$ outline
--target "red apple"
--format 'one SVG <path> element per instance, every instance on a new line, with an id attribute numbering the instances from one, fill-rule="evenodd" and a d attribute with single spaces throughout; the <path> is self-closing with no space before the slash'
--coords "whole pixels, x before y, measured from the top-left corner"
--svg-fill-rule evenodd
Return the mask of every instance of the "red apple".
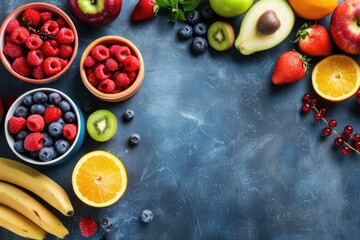
<path id="1" fill-rule="evenodd" d="M 115 20 L 120 13 L 122 6 L 122 0 L 67 0 L 68 7 L 74 16 L 81 22 L 88 26 L 93 27 L 99 27 L 104 26 L 110 23 Z"/>
<path id="2" fill-rule="evenodd" d="M 339 48 L 344 51 L 350 54 L 360 54 L 360 0 L 348 0 L 339 4 L 335 9 L 332 15 L 330 23 L 330 33 L 334 41 Z"/>

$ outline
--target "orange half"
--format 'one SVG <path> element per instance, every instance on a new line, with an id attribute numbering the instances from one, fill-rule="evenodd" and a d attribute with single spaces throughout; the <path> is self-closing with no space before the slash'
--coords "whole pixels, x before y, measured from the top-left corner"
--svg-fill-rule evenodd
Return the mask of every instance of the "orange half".
<path id="1" fill-rule="evenodd" d="M 326 57 L 316 64 L 313 70 L 312 75 L 312 84 L 316 92 L 323 98 L 329 101 L 337 102 L 345 100 L 349 98 L 354 95 L 359 88 L 360 84 L 360 68 L 358 63 L 354 59 L 346 55 L 339 54 Z"/>
<path id="2" fill-rule="evenodd" d="M 127 185 L 127 175 L 126 170 L 122 162 L 114 155 L 108 152 L 99 150 L 90 152 L 81 157 L 75 166 L 72 175 L 72 184 L 74 191 L 78 198 L 89 206 L 98 207 L 106 207 L 111 205 L 118 201 L 125 192 Z"/>

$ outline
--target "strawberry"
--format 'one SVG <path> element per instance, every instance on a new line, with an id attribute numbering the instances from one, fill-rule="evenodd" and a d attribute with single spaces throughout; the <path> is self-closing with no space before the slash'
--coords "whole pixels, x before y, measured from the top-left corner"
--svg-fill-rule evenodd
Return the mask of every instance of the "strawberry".
<path id="1" fill-rule="evenodd" d="M 90 237 L 91 236 L 95 233 L 97 229 L 97 225 L 95 221 L 92 219 L 88 217 L 84 217 L 80 219 L 79 225 L 82 236 L 86 237 Z"/>
<path id="2" fill-rule="evenodd" d="M 294 42 L 297 42 L 299 48 L 302 53 L 311 56 L 329 56 L 332 52 L 332 45 L 329 33 L 325 27 L 319 24 L 315 24 L 310 26 L 306 23 L 297 31 L 296 38 Z"/>
<path id="3" fill-rule="evenodd" d="M 31 8 L 26 8 L 22 15 L 22 17 L 23 21 L 27 24 L 33 27 L 37 26 L 40 22 L 41 18 L 40 12 L 36 10 Z"/>
<path id="4" fill-rule="evenodd" d="M 287 51 L 280 55 L 275 65 L 274 71 L 272 76 L 272 80 L 273 84 L 277 85 L 291 83 L 295 82 L 303 78 L 307 70 L 309 59 L 304 55 L 302 55 L 298 52 L 294 50 L 289 50 L 291 51 Z"/>
<path id="5" fill-rule="evenodd" d="M 136 21 L 140 21 L 147 20 L 154 18 L 156 16 L 159 9 L 158 5 L 156 4 L 155 0 L 139 0 L 132 13 L 132 17 L 131 15 L 132 20 Z"/>
<path id="6" fill-rule="evenodd" d="M 43 117 L 46 124 L 52 123 L 53 122 L 57 120 L 61 117 L 62 113 L 60 109 L 52 105 L 51 105 L 45 109 Z"/>

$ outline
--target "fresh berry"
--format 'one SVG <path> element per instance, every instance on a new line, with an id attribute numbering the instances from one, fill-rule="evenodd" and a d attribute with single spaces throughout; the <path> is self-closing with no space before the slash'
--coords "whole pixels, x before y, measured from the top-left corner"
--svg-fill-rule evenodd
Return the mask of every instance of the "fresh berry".
<path id="1" fill-rule="evenodd" d="M 120 61 L 118 62 L 123 62 L 127 57 L 131 55 L 131 50 L 126 46 L 120 46 L 116 52 L 115 51 L 115 56 L 116 60 Z"/>
<path id="2" fill-rule="evenodd" d="M 201 18 L 200 12 L 198 10 L 194 10 L 186 14 L 186 22 L 191 25 L 195 25 L 196 23 L 200 22 Z"/>
<path id="3" fill-rule="evenodd" d="M 38 36 L 40 35 L 35 34 L 31 34 L 27 39 L 25 42 L 26 47 L 30 50 L 35 50 L 39 49 L 42 45 L 43 44 L 43 40 Z"/>
<path id="4" fill-rule="evenodd" d="M 87 74 L 87 79 L 91 85 L 97 88 L 97 87 L 99 84 L 101 80 L 97 78 L 94 72 L 90 72 L 92 73 Z"/>
<path id="5" fill-rule="evenodd" d="M 124 120 L 126 121 L 130 121 L 134 118 L 135 114 L 133 110 L 129 109 L 127 109 L 124 114 L 123 117 Z"/>
<path id="6" fill-rule="evenodd" d="M 55 137 L 59 137 L 62 134 L 63 126 L 61 123 L 57 122 L 52 122 L 52 123 L 48 125 L 48 132 L 51 136 Z"/>
<path id="7" fill-rule="evenodd" d="M 37 66 L 41 65 L 44 59 L 42 52 L 39 50 L 33 50 L 31 51 L 27 54 L 27 58 L 26 59 L 28 63 L 32 66 Z"/>
<path id="8" fill-rule="evenodd" d="M 41 18 L 40 12 L 36 10 L 31 8 L 26 8 L 22 15 L 22 18 L 26 23 L 27 24 L 33 27 L 37 26 L 40 22 Z"/>
<path id="9" fill-rule="evenodd" d="M 77 134 L 77 126 L 76 124 L 68 123 L 69 124 L 65 124 L 63 128 L 63 133 L 62 133 L 65 138 L 69 140 L 75 139 L 75 138 Z"/>
<path id="10" fill-rule="evenodd" d="M 63 59 L 70 59 L 73 53 L 73 47 L 69 45 L 63 45 L 63 44 L 59 46 L 59 56 Z"/>
<path id="11" fill-rule="evenodd" d="M 100 44 L 94 47 L 91 52 L 91 56 L 98 61 L 105 61 L 109 58 L 110 54 L 108 48 L 105 46 Z"/>
<path id="12" fill-rule="evenodd" d="M 66 45 L 73 43 L 75 39 L 75 35 L 72 29 L 64 27 L 62 27 L 57 34 L 56 38 L 57 38 L 58 43 L 63 44 L 68 44 Z"/>
<path id="13" fill-rule="evenodd" d="M 113 222 L 111 218 L 109 217 L 103 217 L 100 222 L 100 224 L 101 228 L 105 231 L 109 231 L 112 226 L 113 226 Z"/>
<path id="14" fill-rule="evenodd" d="M 149 20 L 155 18 L 159 9 L 159 6 L 157 5 L 155 0 L 139 0 L 132 12 L 131 19 L 134 21 L 140 21 Z"/>
<path id="15" fill-rule="evenodd" d="M 46 162 L 52 160 L 54 157 L 55 156 L 54 149 L 50 147 L 44 147 L 40 149 L 38 154 L 38 158 L 42 161 Z"/>
<path id="16" fill-rule="evenodd" d="M 42 23 L 48 22 L 47 21 L 52 19 L 53 18 L 53 14 L 51 12 L 45 11 L 43 12 L 41 12 L 40 15 L 40 19 Z"/>
<path id="17" fill-rule="evenodd" d="M 67 123 L 75 123 L 76 121 L 76 116 L 74 112 L 72 111 L 67 111 L 69 112 L 65 112 L 65 114 L 63 116 L 64 121 Z"/>
<path id="18" fill-rule="evenodd" d="M 207 48 L 207 40 L 203 37 L 197 36 L 199 37 L 195 37 L 192 43 L 191 48 L 193 52 L 199 54 L 199 53 L 203 53 Z"/>
<path id="19" fill-rule="evenodd" d="M 134 146 L 138 145 L 138 144 L 140 140 L 140 135 L 136 133 L 135 133 L 131 134 L 131 135 L 129 139 L 129 142 L 130 146 Z"/>
<path id="20" fill-rule="evenodd" d="M 55 142 L 55 148 L 56 152 L 60 154 L 64 154 L 70 147 L 70 143 L 66 140 L 64 139 L 60 139 Z"/>
<path id="21" fill-rule="evenodd" d="M 153 219 L 154 216 L 152 211 L 147 209 L 146 209 L 142 211 L 141 217 L 142 221 L 146 223 L 150 223 Z"/>
<path id="22" fill-rule="evenodd" d="M 44 73 L 48 76 L 53 76 L 59 73 L 62 69 L 62 65 L 60 61 L 57 57 L 47 57 L 43 62 L 43 67 Z"/>
<path id="23" fill-rule="evenodd" d="M 40 48 L 43 53 L 45 57 L 58 56 L 59 54 L 59 47 L 58 43 L 54 40 L 50 39 L 51 40 L 45 40 Z"/>
<path id="24" fill-rule="evenodd" d="M 20 21 L 17 19 L 13 19 L 9 21 L 8 25 L 7 25 L 5 30 L 6 34 L 11 34 L 13 31 L 21 26 Z"/>
<path id="25" fill-rule="evenodd" d="M 10 37 L 11 41 L 19 45 L 24 44 L 30 35 L 29 31 L 24 27 L 19 27 L 13 30 L 15 31 L 12 32 Z"/>
<path id="26" fill-rule="evenodd" d="M 351 149 L 347 146 L 342 146 L 340 149 L 340 150 L 343 155 L 348 155 L 350 153 Z"/>
<path id="27" fill-rule="evenodd" d="M 89 237 L 93 235 L 94 235 L 97 230 L 97 225 L 95 221 L 91 218 L 87 217 L 84 217 L 80 219 L 79 224 L 80 231 L 83 237 Z"/>
<path id="28" fill-rule="evenodd" d="M 37 114 L 32 114 L 26 119 L 27 121 L 27 127 L 30 131 L 35 132 L 39 132 L 43 130 L 45 125 L 45 123 L 44 119 L 41 115 Z"/>
<path id="29" fill-rule="evenodd" d="M 140 62 L 137 57 L 133 56 L 134 55 L 130 55 L 126 57 L 123 63 L 124 63 L 125 70 L 129 72 L 132 72 L 138 70 L 140 66 Z"/>
<path id="30" fill-rule="evenodd" d="M 206 4 L 206 5 L 202 7 L 200 11 L 202 19 L 207 20 L 213 19 L 216 15 L 216 14 L 211 7 L 210 4 Z"/>
<path id="31" fill-rule="evenodd" d="M 53 20 L 49 20 L 45 22 L 40 29 L 41 32 L 47 34 L 52 35 L 56 35 L 59 31 L 59 27 L 57 22 Z"/>
<path id="32" fill-rule="evenodd" d="M 26 126 L 26 119 L 25 119 L 21 117 L 17 117 L 13 116 L 9 119 L 8 124 L 8 129 L 10 133 L 15 134 L 19 132 L 25 128 Z"/>
<path id="33" fill-rule="evenodd" d="M 118 65 L 117 61 L 116 61 L 112 58 L 110 58 L 106 60 L 105 65 L 108 70 L 112 72 L 116 71 L 118 69 Z"/>
<path id="34" fill-rule="evenodd" d="M 301 52 L 309 56 L 329 56 L 332 52 L 332 45 L 330 36 L 326 28 L 319 24 L 315 24 L 310 26 L 306 23 L 297 31 L 296 38 L 294 42 L 298 42 L 298 46 Z"/>
<path id="35" fill-rule="evenodd" d="M 330 127 L 325 127 L 323 130 L 322 135 L 327 137 L 331 135 L 332 131 Z"/>
<path id="36" fill-rule="evenodd" d="M 109 48 L 109 53 L 111 57 L 114 57 L 116 52 L 123 46 L 116 44 L 112 44 Z"/>
<path id="37" fill-rule="evenodd" d="M 24 140 L 24 148 L 28 151 L 36 151 L 40 150 L 43 146 L 43 134 L 39 132 L 33 132 L 26 136 L 26 137 Z"/>
<path id="38" fill-rule="evenodd" d="M 21 46 L 10 41 L 7 41 L 5 44 L 3 51 L 4 54 L 9 57 L 14 59 L 21 56 L 23 52 Z"/>
<path id="39" fill-rule="evenodd" d="M 59 93 L 55 92 L 53 92 L 48 95 L 48 99 L 50 104 L 58 105 L 61 101 L 62 99 Z"/>
<path id="40" fill-rule="evenodd" d="M 20 56 L 15 59 L 11 65 L 13 70 L 22 76 L 28 76 L 30 75 L 32 71 L 32 67 L 27 61 L 26 57 L 24 56 Z"/>
<path id="41" fill-rule="evenodd" d="M 71 106 L 69 102 L 65 100 L 63 100 L 58 104 L 58 108 L 60 108 L 60 109 L 63 113 L 67 112 L 71 110 Z"/>
<path id="42" fill-rule="evenodd" d="M 59 118 L 56 122 L 60 123 L 62 126 L 66 126 L 64 125 L 66 124 L 63 118 Z"/>
<path id="43" fill-rule="evenodd" d="M 94 66 L 95 64 L 95 59 L 90 55 L 86 57 L 84 62 L 84 66 L 90 68 Z"/>
<path id="44" fill-rule="evenodd" d="M 330 120 L 328 123 L 329 127 L 334 128 L 337 126 L 337 121 L 335 120 Z"/>
<path id="45" fill-rule="evenodd" d="M 33 68 L 31 75 L 36 79 L 41 79 L 45 78 L 45 75 L 42 65 L 38 66 L 37 66 Z"/>
<path id="46" fill-rule="evenodd" d="M 37 91 L 37 92 L 33 94 L 33 102 L 36 103 L 43 104 L 47 102 L 48 101 L 48 97 L 45 93 L 41 91 Z"/>
<path id="47" fill-rule="evenodd" d="M 26 119 L 27 118 L 29 114 L 29 110 L 26 106 L 22 105 L 21 105 L 17 107 L 14 112 L 14 116 L 18 117 L 22 117 Z"/>
<path id="48" fill-rule="evenodd" d="M 206 36 L 207 32 L 207 28 L 208 29 L 206 24 L 201 22 L 200 22 L 196 24 L 195 23 L 193 30 L 195 36 Z"/>
<path id="49" fill-rule="evenodd" d="M 301 80 L 304 76 L 307 70 L 308 66 L 308 59 L 304 56 L 294 50 L 290 50 L 285 52 L 281 54 L 276 63 L 272 77 L 272 82 L 276 85 L 292 83 Z"/>
<path id="50" fill-rule="evenodd" d="M 45 109 L 44 114 L 44 120 L 46 124 L 49 124 L 58 120 L 62 115 L 62 110 L 61 112 L 60 108 L 51 105 Z"/>
<path id="51" fill-rule="evenodd" d="M 16 134 L 16 139 L 19 140 L 24 140 L 25 138 L 29 133 L 30 132 L 26 129 L 22 130 Z"/>
<path id="52" fill-rule="evenodd" d="M 43 138 L 44 136 L 43 142 L 43 146 L 45 147 L 49 147 L 53 145 L 53 141 L 52 137 L 46 132 L 43 132 Z"/>
<path id="53" fill-rule="evenodd" d="M 349 125 L 348 125 L 344 127 L 344 133 L 348 134 L 349 135 L 353 133 L 353 127 Z"/>
<path id="54" fill-rule="evenodd" d="M 27 150 L 24 148 L 24 141 L 22 140 L 16 140 L 14 144 L 14 148 L 17 152 L 22 153 L 23 153 Z"/>
<path id="55" fill-rule="evenodd" d="M 30 112 L 33 114 L 38 114 L 42 115 L 43 114 L 45 110 L 45 106 L 42 104 L 35 104 L 30 107 Z"/>
<path id="56" fill-rule="evenodd" d="M 115 80 L 116 85 L 121 87 L 126 86 L 129 84 L 130 84 L 130 80 L 126 73 L 122 73 L 118 72 L 116 75 L 114 80 Z"/>
<path id="57" fill-rule="evenodd" d="M 137 77 L 137 73 L 135 71 L 133 72 L 126 72 L 127 75 L 130 80 L 130 82 L 131 82 L 135 81 Z"/>
<path id="58" fill-rule="evenodd" d="M 66 27 L 64 28 L 69 28 L 69 26 L 65 19 L 63 17 L 59 16 L 56 16 L 58 17 L 54 20 L 57 22 L 60 29 Z"/>
<path id="59" fill-rule="evenodd" d="M 96 78 L 100 79 L 101 80 L 102 80 L 110 78 L 111 74 L 111 73 L 106 67 L 104 64 L 99 64 L 95 67 L 94 71 Z"/>
<path id="60" fill-rule="evenodd" d="M 110 93 L 114 91 L 116 86 L 115 82 L 113 80 L 109 79 L 107 79 L 100 81 L 100 82 L 98 86 L 98 90 L 105 93 Z"/>
<path id="61" fill-rule="evenodd" d="M 182 39 L 188 39 L 192 37 L 193 35 L 193 30 L 192 26 L 191 26 L 187 24 L 183 26 L 179 29 L 178 34 L 178 36 Z"/>
<path id="62" fill-rule="evenodd" d="M 303 103 L 302 107 L 302 111 L 306 113 L 310 111 L 312 107 L 311 106 L 309 103 Z"/>

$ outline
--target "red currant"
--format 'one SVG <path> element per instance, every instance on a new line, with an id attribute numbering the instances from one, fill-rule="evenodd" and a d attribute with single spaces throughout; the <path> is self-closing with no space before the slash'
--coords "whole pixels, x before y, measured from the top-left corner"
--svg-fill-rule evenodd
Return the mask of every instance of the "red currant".
<path id="1" fill-rule="evenodd" d="M 318 121 L 322 119 L 323 116 L 322 115 L 320 112 L 316 112 L 314 115 L 314 119 Z"/>
<path id="2" fill-rule="evenodd" d="M 360 141 L 356 141 L 354 144 L 354 148 L 357 150 L 360 150 Z"/>
<path id="3" fill-rule="evenodd" d="M 338 125 L 337 124 L 336 120 L 330 120 L 328 123 L 329 127 L 334 128 Z"/>
<path id="4" fill-rule="evenodd" d="M 310 100 L 310 94 L 309 93 L 305 93 L 303 96 L 303 100 L 306 102 Z"/>
<path id="5" fill-rule="evenodd" d="M 322 135 L 326 137 L 330 136 L 332 132 L 331 128 L 327 127 L 325 127 L 322 132 Z"/>
<path id="6" fill-rule="evenodd" d="M 349 125 L 348 125 L 344 127 L 344 133 L 349 134 L 349 135 L 352 134 L 353 130 L 353 127 Z"/>
<path id="7" fill-rule="evenodd" d="M 328 110 L 326 108 L 322 108 L 318 111 L 321 113 L 323 117 L 327 114 Z"/>
<path id="8" fill-rule="evenodd" d="M 343 132 L 341 135 L 341 138 L 344 140 L 348 140 L 350 137 L 351 136 L 347 133 Z"/>
<path id="9" fill-rule="evenodd" d="M 344 140 L 342 138 L 338 137 L 334 139 L 334 144 L 339 147 L 343 145 L 344 144 Z"/>
<path id="10" fill-rule="evenodd" d="M 302 106 L 302 111 L 306 113 L 310 111 L 312 107 L 311 107 L 309 103 L 304 103 Z"/>
<path id="11" fill-rule="evenodd" d="M 317 104 L 317 100 L 315 99 L 311 99 L 310 102 L 311 106 L 315 106 Z"/>
<path id="12" fill-rule="evenodd" d="M 350 153 L 350 148 L 347 146 L 343 146 L 343 148 L 342 146 L 340 150 L 343 155 L 346 155 Z"/>
<path id="13" fill-rule="evenodd" d="M 355 134 L 354 133 L 352 137 L 355 142 L 359 142 L 360 140 L 360 134 L 356 133 Z"/>

